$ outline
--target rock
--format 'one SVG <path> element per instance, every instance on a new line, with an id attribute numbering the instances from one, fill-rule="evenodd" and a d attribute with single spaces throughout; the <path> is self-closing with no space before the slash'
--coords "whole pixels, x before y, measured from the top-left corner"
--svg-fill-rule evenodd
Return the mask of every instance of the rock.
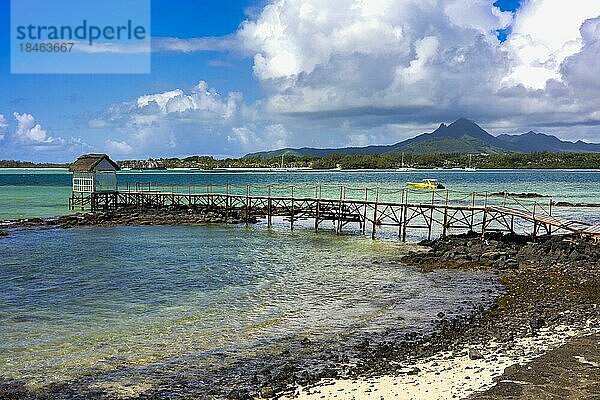
<path id="1" fill-rule="evenodd" d="M 541 318 L 535 318 L 530 321 L 530 325 L 532 332 L 536 332 L 540 329 L 545 326 L 545 320 Z"/>
<path id="2" fill-rule="evenodd" d="M 275 391 L 270 387 L 265 387 L 260 390 L 260 394 L 262 398 L 270 398 L 274 397 L 275 393 Z"/>
<path id="3" fill-rule="evenodd" d="M 482 359 L 484 358 L 482 353 L 479 350 L 475 349 L 469 349 L 468 355 L 471 360 L 477 360 Z"/>
<path id="4" fill-rule="evenodd" d="M 485 252 L 481 254 L 481 258 L 485 258 L 489 259 L 494 260 L 500 259 L 502 256 L 506 256 L 507 254 L 506 252 L 490 251 L 489 252 Z"/>
<path id="5" fill-rule="evenodd" d="M 520 365 L 518 364 L 514 364 L 509 366 L 504 369 L 503 374 L 506 377 L 510 377 L 510 376 L 515 374 L 519 371 L 520 367 Z"/>
<path id="6" fill-rule="evenodd" d="M 0 237 L 4 237 L 8 236 L 8 233 L 6 231 L 0 230 Z"/>
<path id="7" fill-rule="evenodd" d="M 234 389 L 228 394 L 227 399 L 232 400 L 249 400 L 253 399 L 253 395 L 252 397 L 248 390 L 242 389 Z"/>

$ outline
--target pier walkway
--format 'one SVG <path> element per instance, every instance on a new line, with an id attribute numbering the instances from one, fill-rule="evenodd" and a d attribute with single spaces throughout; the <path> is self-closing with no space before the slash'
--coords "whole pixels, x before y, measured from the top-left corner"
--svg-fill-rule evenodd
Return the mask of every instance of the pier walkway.
<path id="1" fill-rule="evenodd" d="M 553 203 L 551 198 L 523 199 L 506 194 L 470 193 L 461 193 L 444 190 L 427 191 L 410 189 L 370 188 L 325 185 L 311 186 L 268 185 L 264 186 L 206 185 L 170 185 L 147 183 L 121 186 L 115 191 L 88 193 L 73 193 L 69 200 L 69 208 L 74 209 L 106 210 L 124 207 L 155 208 L 173 205 L 193 208 L 218 210 L 227 215 L 235 213 L 248 223 L 251 218 L 265 218 L 269 227 L 274 217 L 280 217 L 289 224 L 291 230 L 300 221 L 310 221 L 317 232 L 325 221 L 331 221 L 336 232 L 340 234 L 347 225 L 352 224 L 363 234 L 369 234 L 374 238 L 379 230 L 393 231 L 403 240 L 414 232 L 422 237 L 445 236 L 451 232 L 455 233 L 474 231 L 484 235 L 489 232 L 502 232 L 525 233 L 533 236 L 558 233 L 571 233 L 600 237 L 600 226 L 553 215 Z"/>

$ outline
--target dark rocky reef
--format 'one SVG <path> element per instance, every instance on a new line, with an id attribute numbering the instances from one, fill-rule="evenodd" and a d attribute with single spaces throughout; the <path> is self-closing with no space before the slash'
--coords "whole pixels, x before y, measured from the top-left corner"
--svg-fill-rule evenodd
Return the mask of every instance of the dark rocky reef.
<path id="1" fill-rule="evenodd" d="M 553 205 L 559 207 L 576 207 L 589 208 L 593 208 L 600 207 L 600 203 L 573 203 L 564 201 L 560 201 L 558 202 L 554 202 Z"/>
<path id="2" fill-rule="evenodd" d="M 521 198 L 526 199 L 539 198 L 550 197 L 550 196 L 537 193 L 533 192 L 522 193 L 502 192 L 495 192 L 488 195 L 498 197 L 502 197 L 505 195 L 515 198 Z"/>
<path id="3" fill-rule="evenodd" d="M 40 218 L 33 218 L 14 221 L 4 222 L 4 227 L 49 227 L 70 228 L 78 226 L 126 226 L 149 225 L 176 225 L 219 224 L 224 223 L 233 224 L 246 223 L 245 211 L 235 210 L 227 210 L 220 208 L 193 207 L 185 206 L 171 205 L 162 207 L 148 208 L 125 207 L 112 210 L 92 212 L 62 216 L 55 218 L 44 219 Z M 251 213 L 248 217 L 248 223 L 256 223 L 260 215 Z"/>

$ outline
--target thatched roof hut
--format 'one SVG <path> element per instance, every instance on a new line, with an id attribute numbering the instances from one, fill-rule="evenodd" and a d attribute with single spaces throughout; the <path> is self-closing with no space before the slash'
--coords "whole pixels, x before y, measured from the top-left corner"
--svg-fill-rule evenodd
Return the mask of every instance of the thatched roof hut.
<path id="1" fill-rule="evenodd" d="M 99 171 L 117 171 L 121 169 L 115 162 L 111 160 L 109 156 L 105 154 L 86 154 L 81 156 L 70 166 L 69 170 L 70 172 L 87 173 L 91 173 Z"/>
<path id="2" fill-rule="evenodd" d="M 120 170 L 119 166 L 105 154 L 87 154 L 81 156 L 73 163 L 69 169 L 73 174 L 73 192 L 82 193 L 90 193 L 112 191 L 117 191 L 117 184 L 116 171 Z"/>

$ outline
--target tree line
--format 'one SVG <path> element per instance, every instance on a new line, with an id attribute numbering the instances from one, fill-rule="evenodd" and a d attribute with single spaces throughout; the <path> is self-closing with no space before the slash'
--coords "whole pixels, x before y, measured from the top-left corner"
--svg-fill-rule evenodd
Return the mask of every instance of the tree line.
<path id="1" fill-rule="evenodd" d="M 414 154 L 389 153 L 369 155 L 343 154 L 333 154 L 323 157 L 299 156 L 289 154 L 283 156 L 283 166 L 287 168 L 309 167 L 315 169 L 333 169 L 339 166 L 344 169 L 394 169 L 400 167 L 403 159 L 405 167 L 422 168 L 462 168 L 467 166 L 469 162 L 469 155 L 456 153 L 450 154 Z M 600 153 L 510 153 L 497 155 L 475 154 L 471 155 L 471 166 L 478 169 L 586 169 L 600 169 Z M 253 157 L 217 159 L 210 156 L 191 156 L 183 158 L 161 158 L 153 159 L 168 168 L 193 168 L 206 169 L 229 168 L 276 168 L 281 166 L 282 161 L 281 156 L 268 158 Z M 70 164 L 42 163 L 37 164 L 30 162 L 10 160 L 0 160 L 0 168 L 40 168 L 61 167 L 68 168 Z M 120 165 L 126 165 L 137 160 L 119 161 Z"/>

